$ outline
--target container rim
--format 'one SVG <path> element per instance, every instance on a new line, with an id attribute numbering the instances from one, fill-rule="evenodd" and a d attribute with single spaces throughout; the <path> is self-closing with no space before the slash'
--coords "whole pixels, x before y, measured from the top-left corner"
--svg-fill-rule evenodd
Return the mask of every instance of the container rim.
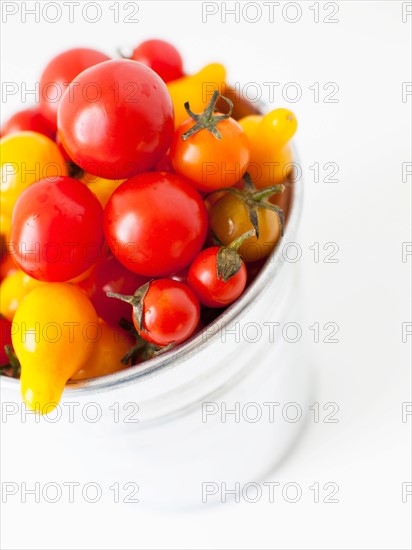
<path id="1" fill-rule="evenodd" d="M 207 325 L 203 330 L 175 349 L 171 350 L 164 354 L 150 359 L 145 362 L 105 376 L 79 381 L 69 381 L 66 385 L 64 393 L 67 397 L 82 394 L 88 394 L 120 388 L 131 383 L 135 383 L 177 367 L 205 347 L 210 345 L 221 335 L 223 327 L 232 324 L 237 321 L 244 312 L 248 310 L 261 295 L 278 274 L 286 261 L 283 254 L 283 247 L 287 242 L 292 242 L 296 235 L 302 212 L 303 195 L 302 174 L 297 180 L 295 170 L 295 177 L 291 179 L 291 192 L 288 217 L 284 234 L 271 253 L 257 276 L 241 297 L 219 315 L 212 323 L 219 322 L 219 329 L 205 337 Z M 19 385 L 19 380 L 11 377 L 1 376 L 1 385 L 11 387 Z M 293 154 L 293 166 L 302 167 L 294 144 L 292 144 Z"/>

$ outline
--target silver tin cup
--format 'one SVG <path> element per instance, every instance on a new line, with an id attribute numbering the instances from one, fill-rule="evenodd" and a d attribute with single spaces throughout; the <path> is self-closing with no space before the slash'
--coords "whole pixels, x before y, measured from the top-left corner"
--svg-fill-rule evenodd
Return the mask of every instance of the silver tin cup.
<path id="1" fill-rule="evenodd" d="M 89 482 L 96 483 L 113 498 L 116 485 L 120 493 L 117 498 L 157 507 L 181 507 L 220 502 L 232 497 L 235 487 L 240 493 L 249 483 L 262 484 L 291 448 L 303 426 L 310 395 L 310 366 L 303 339 L 294 333 L 294 326 L 300 318 L 299 263 L 288 259 L 287 249 L 295 244 L 302 207 L 302 179 L 291 183 L 288 219 L 284 236 L 246 292 L 203 331 L 181 346 L 142 364 L 108 376 L 67 385 L 60 405 L 47 416 L 39 416 L 27 411 L 21 401 L 18 380 L 1 377 L 2 418 L 1 423 L 2 445 L 6 450 L 3 466 L 8 478 L 43 483 L 79 483 L 81 488 Z"/>

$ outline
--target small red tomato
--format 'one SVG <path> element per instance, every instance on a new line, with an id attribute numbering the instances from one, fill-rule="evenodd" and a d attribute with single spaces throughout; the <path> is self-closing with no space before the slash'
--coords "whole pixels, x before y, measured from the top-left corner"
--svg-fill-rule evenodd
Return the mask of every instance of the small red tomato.
<path id="1" fill-rule="evenodd" d="M 12 345 L 11 332 L 12 325 L 11 322 L 0 316 L 0 366 L 5 365 L 9 363 L 9 359 L 5 351 L 4 347 L 7 345 Z"/>
<path id="2" fill-rule="evenodd" d="M 206 238 L 208 223 L 206 208 L 198 192 L 182 178 L 165 172 L 151 172 L 138 175 L 122 183 L 112 194 L 105 208 L 104 215 L 104 225 L 106 241 L 112 252 L 125 267 L 136 273 L 150 277 L 161 277 L 173 274 L 189 265 L 200 251 Z"/>
<path id="3" fill-rule="evenodd" d="M 235 301 L 242 293 L 245 289 L 247 277 L 247 273 L 245 265 L 243 261 L 240 262 L 240 266 L 237 272 L 225 281 L 223 277 L 219 277 L 218 272 L 218 254 L 222 247 L 215 246 L 204 250 L 199 254 L 190 267 L 188 277 L 188 284 L 195 292 L 201 304 L 213 308 L 223 307 L 228 305 Z"/>
<path id="4" fill-rule="evenodd" d="M 98 200 L 85 184 L 73 178 L 62 176 L 42 179 L 25 189 L 18 198 L 13 210 L 11 235 L 10 239 L 15 261 L 24 272 L 38 280 L 52 282 L 63 282 L 77 277 L 93 265 L 100 258 L 103 241 L 103 210 Z"/>
<path id="5" fill-rule="evenodd" d="M 125 179 L 138 173 L 152 169 L 168 150 L 173 136 L 174 126 L 173 105 L 166 85 L 156 73 L 146 66 L 133 60 L 111 60 L 83 71 L 69 87 L 61 100 L 58 113 L 58 124 L 59 134 L 63 145 L 73 162 L 89 173 L 106 179 Z"/>
<path id="6" fill-rule="evenodd" d="M 126 296 L 118 294 L 108 294 L 114 297 L 127 302 L 133 306 L 133 322 L 138 333 L 149 342 L 159 346 L 166 346 L 173 343 L 178 344 L 189 338 L 197 328 L 200 318 L 200 308 L 198 300 L 195 294 L 187 285 L 171 279 L 158 279 L 144 285 L 137 290 L 133 296 Z"/>
<path id="7" fill-rule="evenodd" d="M 57 114 L 59 103 L 67 87 L 76 77 L 80 73 L 86 69 L 102 62 L 109 60 L 111 58 L 100 52 L 92 49 L 84 48 L 76 48 L 62 52 L 51 60 L 43 71 L 40 81 L 40 109 L 42 113 L 51 124 L 55 127 L 57 126 Z"/>
<path id="8" fill-rule="evenodd" d="M 107 296 L 107 292 L 111 292 L 125 294 L 133 294 L 135 290 L 147 282 L 147 278 L 132 272 L 127 269 L 113 256 L 109 255 L 96 265 L 95 269 L 88 280 L 79 283 L 79 286 L 85 290 L 94 306 L 99 317 L 100 317 L 113 326 L 118 326 L 120 319 L 132 320 L 132 313 L 129 305 L 119 300 L 113 300 Z"/>
<path id="9" fill-rule="evenodd" d="M 243 176 L 246 171 L 249 161 L 249 142 L 246 134 L 242 127 L 231 116 L 214 113 L 214 106 L 220 94 L 215 92 L 206 110 L 194 120 L 190 118 L 185 121 L 176 129 L 170 151 L 171 162 L 177 174 L 184 176 L 199 190 L 208 192 L 235 185 Z"/>
<path id="10" fill-rule="evenodd" d="M 175 80 L 184 76 L 183 69 L 183 63 L 181 55 L 173 45 L 165 41 L 156 39 L 145 41 L 138 46 L 133 52 L 131 59 L 142 63 L 146 65 L 156 72 L 165 82 Z"/>
<path id="11" fill-rule="evenodd" d="M 44 116 L 37 108 L 29 108 L 15 113 L 5 124 L 2 129 L 2 134 L 3 136 L 22 131 L 31 131 L 43 134 L 53 140 L 54 140 L 56 129 Z"/>

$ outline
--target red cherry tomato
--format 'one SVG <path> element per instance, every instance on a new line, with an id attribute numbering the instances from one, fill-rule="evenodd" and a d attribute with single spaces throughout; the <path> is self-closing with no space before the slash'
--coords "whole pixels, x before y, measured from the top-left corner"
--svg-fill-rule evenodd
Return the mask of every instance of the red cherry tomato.
<path id="1" fill-rule="evenodd" d="M 121 184 L 112 194 L 105 208 L 104 219 L 105 234 L 107 243 L 113 253 L 124 266 L 137 273 L 151 277 L 166 276 L 177 272 L 189 265 L 200 251 L 205 240 L 208 226 L 207 212 L 199 193 L 185 180 L 175 175 L 164 172 L 151 172 L 136 176 Z"/>
<path id="2" fill-rule="evenodd" d="M 152 39 L 141 43 L 133 52 L 131 59 L 142 63 L 146 65 L 156 72 L 165 82 L 175 80 L 184 76 L 183 69 L 183 63 L 181 55 L 173 45 L 163 40 Z"/>
<path id="3" fill-rule="evenodd" d="M 60 101 L 69 83 L 73 81 L 77 75 L 86 69 L 102 62 L 109 60 L 111 58 L 100 52 L 92 49 L 84 48 L 77 48 L 65 51 L 53 58 L 48 64 L 42 74 L 40 81 L 40 109 L 45 118 L 56 127 L 57 123 L 57 112 Z"/>
<path id="4" fill-rule="evenodd" d="M 89 278 L 84 281 L 80 282 L 78 286 L 85 290 L 94 306 L 99 317 L 100 317 L 113 326 L 118 326 L 120 319 L 132 320 L 132 312 L 130 307 L 127 303 L 109 298 L 106 293 L 111 292 L 126 294 L 133 294 L 137 288 L 148 282 L 148 278 L 136 274 L 128 270 L 113 256 L 109 255 L 97 264 L 95 269 Z"/>
<path id="5" fill-rule="evenodd" d="M 12 325 L 11 322 L 0 316 L 0 366 L 5 365 L 9 363 L 9 359 L 5 351 L 4 346 L 7 345 L 12 345 L 11 332 Z"/>
<path id="6" fill-rule="evenodd" d="M 188 284 L 193 289 L 201 303 L 208 307 L 214 308 L 227 306 L 236 300 L 242 293 L 246 285 L 247 275 L 247 271 L 243 261 L 238 272 L 225 282 L 218 277 L 217 266 L 217 257 L 220 247 L 215 246 L 204 250 L 199 254 L 190 267 L 188 277 Z"/>
<path id="7" fill-rule="evenodd" d="M 103 239 L 103 210 L 98 200 L 85 184 L 68 176 L 41 179 L 25 189 L 18 198 L 13 211 L 11 235 L 10 239 L 15 261 L 24 272 L 36 279 L 49 282 L 66 281 L 78 276 L 92 266 L 100 256 Z"/>
<path id="8" fill-rule="evenodd" d="M 37 108 L 29 108 L 15 113 L 5 124 L 2 129 L 2 136 L 23 131 L 31 131 L 40 133 L 54 140 L 56 129 L 44 116 Z"/>
<path id="9" fill-rule="evenodd" d="M 174 343 L 178 344 L 189 338 L 196 329 L 200 320 L 200 308 L 198 300 L 194 292 L 185 284 L 169 279 L 157 279 L 148 284 L 148 288 L 145 295 L 137 300 L 141 305 L 141 319 L 136 318 L 136 308 L 133 309 L 133 322 L 140 335 L 149 342 L 159 346 L 164 346 Z M 128 299 L 133 306 L 137 305 L 131 296 L 116 296 L 122 299 Z"/>
<path id="10" fill-rule="evenodd" d="M 59 134 L 64 148 L 75 163 L 89 173 L 108 179 L 125 179 L 138 173 L 149 170 L 163 157 L 170 145 L 173 134 L 174 123 L 172 102 L 165 83 L 154 71 L 142 64 L 131 60 L 112 60 L 98 65 L 83 72 L 76 79 L 76 86 L 71 85 L 64 95 L 60 103 L 58 115 Z"/>

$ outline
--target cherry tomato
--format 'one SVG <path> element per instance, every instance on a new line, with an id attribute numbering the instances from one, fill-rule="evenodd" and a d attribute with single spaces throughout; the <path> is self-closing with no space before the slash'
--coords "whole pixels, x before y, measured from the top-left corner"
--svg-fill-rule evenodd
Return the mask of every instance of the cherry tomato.
<path id="1" fill-rule="evenodd" d="M 7 275 L 0 284 L 0 313 L 11 322 L 19 305 L 27 294 L 34 288 L 44 283 L 31 277 L 19 269 L 16 270 Z"/>
<path id="2" fill-rule="evenodd" d="M 57 145 L 53 141 L 41 134 L 33 132 L 21 132 L 4 137 L 0 142 L 1 170 L 1 211 L 4 216 L 11 216 L 14 205 L 21 192 L 36 181 L 43 178 L 67 175 L 67 168 Z"/>
<path id="3" fill-rule="evenodd" d="M 249 162 L 249 142 L 246 134 L 239 124 L 231 117 L 219 121 L 220 113 L 213 113 L 214 106 L 219 96 L 217 92 L 212 98 L 211 102 L 203 114 L 204 120 L 200 119 L 195 123 L 193 119 L 189 118 L 179 126 L 175 132 L 170 153 L 172 164 L 177 173 L 189 179 L 195 187 L 203 191 L 212 191 L 233 185 L 242 179 Z M 210 130 L 212 120 L 216 121 Z M 191 136 L 190 131 L 196 131 Z"/>
<path id="4" fill-rule="evenodd" d="M 67 177 L 42 179 L 25 190 L 17 200 L 13 213 L 12 221 L 11 242 L 15 249 L 15 261 L 22 270 L 36 279 L 44 281 L 66 281 L 78 276 L 95 263 L 100 256 L 103 242 L 103 209 L 94 194 L 80 181 Z"/>
<path id="5" fill-rule="evenodd" d="M 182 178 L 165 172 L 151 172 L 136 176 L 126 181 L 115 190 L 107 203 L 104 214 L 105 234 L 107 243 L 113 253 L 124 266 L 137 273 L 151 277 L 159 277 L 173 274 L 190 264 L 201 249 L 206 237 L 208 223 L 206 209 L 198 192 Z"/>
<path id="6" fill-rule="evenodd" d="M 242 118 L 239 122 L 249 139 L 250 149 L 250 162 L 247 170 L 256 186 L 259 189 L 285 182 L 293 168 L 293 160 L 292 149 L 289 143 L 297 128 L 297 122 L 293 113 L 286 109 L 275 109 L 264 116 L 258 115 L 252 115 Z"/>
<path id="7" fill-rule="evenodd" d="M 109 60 L 111 58 L 100 52 L 92 49 L 84 48 L 76 48 L 62 52 L 51 60 L 43 71 L 40 81 L 40 109 L 42 113 L 51 124 L 55 127 L 57 126 L 57 114 L 59 103 L 68 85 L 83 71 L 99 63 Z"/>
<path id="8" fill-rule="evenodd" d="M 199 254 L 190 267 L 188 277 L 188 284 L 195 292 L 201 304 L 213 308 L 227 306 L 236 300 L 242 293 L 246 285 L 247 275 L 246 267 L 243 261 L 239 270 L 225 282 L 222 278 L 219 278 L 217 266 L 218 258 L 218 254 L 221 248 L 216 246 L 205 249 Z"/>
<path id="9" fill-rule="evenodd" d="M 156 72 L 165 82 L 168 82 L 180 78 L 184 76 L 183 69 L 183 61 L 181 56 L 177 49 L 171 44 L 166 41 L 155 39 L 142 42 L 133 52 L 131 59 L 142 63 L 146 65 Z"/>
<path id="10" fill-rule="evenodd" d="M 173 136 L 173 109 L 172 102 L 164 82 L 154 71 L 142 64 L 131 60 L 112 60 L 83 71 L 76 79 L 76 86 L 71 85 L 64 95 L 60 103 L 58 117 L 59 134 L 64 147 L 74 162 L 86 171 L 101 177 L 111 179 L 123 179 L 151 169 L 163 156 L 169 147 Z"/>
<path id="11" fill-rule="evenodd" d="M 133 339 L 129 334 L 117 327 L 113 327 L 99 318 L 98 322 L 101 330 L 100 335 L 94 346 L 92 354 L 82 368 L 71 377 L 71 380 L 82 380 L 106 375 L 117 372 L 126 368 L 120 361 L 123 357 L 130 349 L 133 344 Z"/>
<path id="12" fill-rule="evenodd" d="M 56 130 L 38 109 L 32 107 L 15 113 L 5 124 L 2 129 L 2 134 L 3 136 L 23 131 L 32 131 L 37 132 L 46 136 L 53 140 L 55 136 Z"/>
<path id="13" fill-rule="evenodd" d="M 217 202 L 211 206 L 209 212 L 211 229 L 216 236 L 224 245 L 228 245 L 234 240 L 253 228 L 252 224 L 250 220 L 247 208 L 243 202 L 237 197 L 228 193 Z M 239 248 L 239 253 L 246 263 L 252 262 L 268 256 L 280 238 L 281 232 L 281 225 L 277 213 L 260 207 L 258 211 L 259 239 L 253 236 L 246 240 Z"/>
<path id="14" fill-rule="evenodd" d="M 107 296 L 107 292 L 112 292 L 124 294 L 133 294 L 137 288 L 148 282 L 148 278 L 132 272 L 127 269 L 115 258 L 111 254 L 97 264 L 91 276 L 79 285 L 82 289 L 84 289 L 92 302 L 99 316 L 110 324 L 116 327 L 121 319 L 132 320 L 132 313 L 129 305 L 119 300 L 113 300 Z"/>
<path id="15" fill-rule="evenodd" d="M 186 284 L 170 279 L 158 279 L 144 285 L 132 296 L 127 296 L 116 294 L 111 297 L 129 302 L 133 307 L 133 322 L 138 333 L 149 342 L 159 346 L 166 346 L 173 343 L 178 344 L 189 338 L 195 330 L 200 320 L 200 308 L 198 300 L 195 294 Z M 137 317 L 141 311 L 141 318 Z"/>
<path id="16" fill-rule="evenodd" d="M 24 401 L 30 409 L 45 415 L 56 407 L 64 388 L 66 381 L 70 378 L 84 365 L 91 355 L 100 333 L 95 310 L 86 295 L 72 284 L 66 283 L 46 283 L 33 289 L 24 299 L 17 309 L 13 322 L 16 329 L 12 336 L 13 347 L 21 365 L 21 390 Z"/>
<path id="17" fill-rule="evenodd" d="M 11 332 L 12 326 L 10 321 L 4 318 L 0 317 L 0 366 L 5 365 L 9 363 L 9 359 L 5 351 L 4 347 L 7 345 L 12 345 Z"/>

